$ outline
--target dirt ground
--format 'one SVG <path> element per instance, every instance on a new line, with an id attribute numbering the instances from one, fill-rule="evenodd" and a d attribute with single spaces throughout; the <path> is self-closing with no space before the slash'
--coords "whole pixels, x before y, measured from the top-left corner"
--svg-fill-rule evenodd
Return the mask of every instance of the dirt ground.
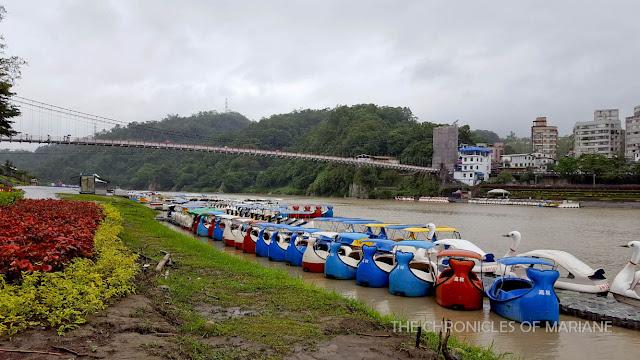
<path id="1" fill-rule="evenodd" d="M 22 333 L 11 339 L 0 339 L 0 349 L 28 351 L 24 353 L 0 351 L 0 359 L 30 360 L 41 359 L 90 359 L 95 358 L 144 360 L 148 359 L 189 358 L 194 354 L 180 348 L 185 346 L 184 335 L 179 331 L 180 320 L 172 316 L 162 305 L 167 290 L 160 287 L 142 289 L 138 293 L 116 301 L 103 313 L 89 317 L 88 323 L 59 337 L 53 329 L 35 328 Z M 335 336 L 325 341 L 320 341 L 312 350 L 292 343 L 290 354 L 285 355 L 285 359 L 331 359 L 342 358 L 348 353 L 350 359 L 437 359 L 436 353 L 431 350 L 415 348 L 410 338 L 387 332 L 375 331 L 375 325 L 364 320 L 354 323 L 354 319 L 334 319 L 326 322 L 325 333 Z M 224 349 L 233 349 L 226 358 L 262 358 L 279 357 L 271 349 L 260 344 L 246 342 L 239 336 L 214 336 L 197 340 L 201 343 Z M 201 309 L 201 313 L 209 313 L 210 318 L 220 321 L 233 316 L 250 316 L 234 308 L 209 307 Z"/>

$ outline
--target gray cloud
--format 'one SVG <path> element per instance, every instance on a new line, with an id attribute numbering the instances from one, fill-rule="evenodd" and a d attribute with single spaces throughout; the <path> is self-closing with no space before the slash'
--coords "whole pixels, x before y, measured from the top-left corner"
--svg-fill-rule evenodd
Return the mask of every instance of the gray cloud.
<path id="1" fill-rule="evenodd" d="M 558 1 L 543 5 L 536 1 L 321 1 L 105 1 L 51 1 L 9 0 L 5 5 L 9 13 L 0 27 L 8 42 L 10 53 L 20 55 L 29 62 L 16 89 L 21 96 L 127 121 L 159 119 L 170 112 L 185 115 L 202 110 L 223 109 L 225 98 L 229 98 L 231 108 L 255 119 L 300 108 L 320 108 L 367 102 L 410 107 L 421 121 L 448 123 L 458 120 L 475 128 L 490 129 L 504 135 L 510 130 L 526 136 L 535 116 L 547 116 L 552 124 L 558 125 L 561 134 L 569 134 L 575 121 L 589 120 L 596 108 L 619 108 L 626 117 L 640 101 L 639 69 L 640 49 L 637 44 L 640 33 L 640 24 L 636 19 L 640 4 L 633 1 Z"/>

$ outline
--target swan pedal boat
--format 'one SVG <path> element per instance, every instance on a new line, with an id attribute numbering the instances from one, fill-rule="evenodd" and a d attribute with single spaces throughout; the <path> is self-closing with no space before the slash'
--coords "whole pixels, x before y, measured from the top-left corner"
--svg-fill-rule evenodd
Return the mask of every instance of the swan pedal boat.
<path id="1" fill-rule="evenodd" d="M 604 276 L 604 269 L 595 270 L 570 253 L 559 250 L 552 250 L 540 249 L 518 254 L 516 252 L 521 240 L 521 234 L 517 231 L 512 231 L 508 234 L 502 236 L 511 238 L 512 242 L 511 246 L 504 257 L 521 256 L 538 258 L 549 261 L 554 264 L 554 268 L 559 271 L 560 276 L 553 286 L 558 289 L 595 294 L 605 296 L 611 288 L 607 280 Z M 527 277 L 525 267 L 514 266 L 509 269 L 505 269 L 503 265 L 499 265 L 498 273 L 525 278 Z"/>
<path id="2" fill-rule="evenodd" d="M 303 271 L 319 273 L 324 273 L 325 263 L 329 253 L 329 246 L 339 233 L 326 231 L 319 231 L 319 232 L 312 233 L 307 241 L 307 247 L 302 258 L 302 263 Z"/>
<path id="3" fill-rule="evenodd" d="M 435 284 L 435 297 L 436 303 L 446 308 L 469 310 L 475 310 L 482 309 L 484 291 L 482 282 L 472 270 L 476 263 L 472 260 L 482 261 L 482 255 L 472 251 L 464 250 L 450 249 L 439 252 L 437 256 L 439 260 L 447 257 L 449 268 L 441 272 Z"/>
<path id="4" fill-rule="evenodd" d="M 352 232 L 339 233 L 337 240 L 330 244 L 330 251 L 325 263 L 324 273 L 326 278 L 334 279 L 347 280 L 356 278 L 357 268 L 359 263 L 362 258 L 362 250 L 358 249 L 352 249 L 351 244 L 356 241 L 369 239 L 366 234 Z"/>
<path id="5" fill-rule="evenodd" d="M 209 237 L 213 237 L 213 230 L 215 227 L 214 222 L 216 213 L 205 213 L 200 215 L 196 231 L 197 236 Z"/>
<path id="6" fill-rule="evenodd" d="M 611 286 L 611 292 L 616 300 L 619 302 L 638 307 L 640 307 L 640 271 L 637 271 L 637 265 L 640 261 L 640 241 L 633 241 L 621 247 L 633 248 L 633 253 L 630 260 L 615 278 Z"/>
<path id="7" fill-rule="evenodd" d="M 244 222 L 253 220 L 249 218 L 237 217 L 229 218 L 224 220 L 225 226 L 223 233 L 223 240 L 226 246 L 235 247 L 236 243 L 236 239 L 240 236 L 240 228 Z"/>
<path id="8" fill-rule="evenodd" d="M 313 234 L 322 230 L 318 229 L 314 229 L 310 228 L 298 227 L 293 233 L 288 245 L 285 250 L 285 264 L 292 266 L 303 266 L 303 256 L 309 248 L 310 240 Z"/>
<path id="9" fill-rule="evenodd" d="M 300 266 L 302 265 L 302 256 L 306 249 L 306 240 L 303 233 L 311 233 L 321 231 L 318 229 L 307 228 L 283 224 L 279 228 L 277 232 L 273 234 L 272 238 L 268 246 L 268 256 L 270 261 L 283 262 Z M 289 259 L 287 259 L 287 255 L 289 255 Z"/>
<path id="10" fill-rule="evenodd" d="M 434 283 L 436 279 L 434 267 L 426 254 L 428 250 L 436 245 L 428 241 L 420 240 L 402 240 L 394 244 L 395 258 L 396 265 L 391 271 L 389 275 L 389 290 L 391 294 L 409 297 L 419 297 L 428 295 L 431 291 Z"/>
<path id="11" fill-rule="evenodd" d="M 451 248 L 461 250 L 465 250 L 479 254 L 482 258 L 479 260 L 472 258 L 475 264 L 472 271 L 476 273 L 489 274 L 494 274 L 497 270 L 498 266 L 494 258 L 494 254 L 487 254 L 477 246 L 468 240 L 460 239 L 442 239 L 434 241 L 434 243 L 437 247 L 432 250 L 431 254 L 436 256 L 441 251 Z"/>
<path id="12" fill-rule="evenodd" d="M 504 317 L 518 322 L 531 324 L 548 322 L 555 324 L 559 319 L 559 300 L 554 290 L 554 284 L 560 275 L 556 269 L 548 270 L 535 269 L 530 265 L 547 265 L 553 267 L 553 263 L 538 258 L 517 256 L 498 259 L 497 261 L 506 266 L 528 265 L 526 272 L 528 279 L 504 275 L 496 278 L 491 286 L 486 292 L 491 304 L 491 310 Z"/>
<path id="13" fill-rule="evenodd" d="M 394 260 L 392 252 L 396 241 L 385 239 L 370 239 L 362 242 L 362 260 L 358 263 L 356 271 L 356 284 L 361 286 L 370 287 L 387 287 L 389 283 L 389 274 L 394 266 Z"/>

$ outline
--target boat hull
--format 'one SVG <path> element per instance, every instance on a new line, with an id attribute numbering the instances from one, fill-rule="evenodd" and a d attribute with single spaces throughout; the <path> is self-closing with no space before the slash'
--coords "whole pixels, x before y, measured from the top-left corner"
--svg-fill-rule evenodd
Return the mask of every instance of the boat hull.
<path id="1" fill-rule="evenodd" d="M 325 263 L 324 273 L 326 278 L 344 280 L 350 280 L 356 278 L 357 266 L 352 266 L 344 262 L 338 252 L 340 248 L 341 244 L 339 243 L 332 243 L 329 254 Z"/>
<path id="2" fill-rule="evenodd" d="M 285 263 L 292 266 L 303 266 L 303 257 L 306 250 L 306 246 L 295 246 L 290 243 L 285 252 Z M 293 243 L 294 238 L 291 242 Z"/>
<path id="3" fill-rule="evenodd" d="M 389 273 L 379 267 L 373 257 L 376 251 L 375 247 L 365 245 L 363 248 L 363 258 L 357 266 L 356 275 L 356 284 L 361 286 L 370 287 L 387 287 L 389 284 Z"/>
<path id="4" fill-rule="evenodd" d="M 280 262 L 284 262 L 285 260 L 285 249 L 284 249 L 279 245 L 277 241 L 273 240 L 269 243 L 268 248 L 268 256 L 270 261 Z M 275 235 L 274 238 L 275 240 Z"/>
<path id="5" fill-rule="evenodd" d="M 435 287 L 435 301 L 441 306 L 448 308 L 466 310 L 477 310 L 482 308 L 483 304 L 483 295 L 482 284 L 475 274 L 471 270 L 474 266 L 474 261 L 451 259 L 449 262 L 450 268 L 441 273 Z"/>
<path id="6" fill-rule="evenodd" d="M 559 276 L 558 270 L 539 270 L 528 267 L 527 276 L 531 281 L 516 277 L 504 277 L 496 279 L 491 287 L 487 292 L 491 303 L 491 310 L 504 317 L 518 322 L 531 324 L 548 322 L 556 324 L 559 320 L 559 301 L 553 288 L 553 284 Z"/>

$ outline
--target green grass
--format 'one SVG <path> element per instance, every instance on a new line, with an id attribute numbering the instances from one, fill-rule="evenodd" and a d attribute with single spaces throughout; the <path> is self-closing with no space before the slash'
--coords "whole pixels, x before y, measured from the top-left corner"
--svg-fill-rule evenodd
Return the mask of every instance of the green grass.
<path id="1" fill-rule="evenodd" d="M 108 201 L 118 209 L 123 218 L 124 231 L 120 235 L 121 239 L 134 250 L 145 248 L 145 255 L 158 259 L 162 257 L 158 250 L 164 250 L 174 254 L 172 258 L 178 264 L 171 268 L 169 278 L 157 277 L 157 285 L 168 285 L 170 296 L 165 299 L 166 316 L 178 319 L 183 338 L 177 341 L 174 351 L 165 355 L 170 358 L 192 357 L 205 359 L 220 358 L 241 358 L 262 356 L 280 358 L 286 354 L 294 344 L 313 349 L 317 342 L 339 333 L 355 332 L 364 325 L 368 331 L 376 329 L 392 329 L 392 321 L 400 319 L 396 316 L 384 316 L 367 307 L 362 301 L 346 298 L 313 285 L 304 283 L 300 278 L 294 278 L 281 269 L 263 267 L 258 264 L 224 253 L 211 246 L 191 237 L 174 231 L 155 220 L 157 212 L 130 200 L 114 197 L 60 194 L 61 198 L 79 200 Z M 264 350 L 258 354 L 248 354 L 246 349 L 238 349 L 232 346 L 211 346 L 200 340 L 214 336 L 238 336 Z M 234 307 L 244 311 L 251 311 L 253 316 L 241 316 L 211 321 L 199 311 L 204 306 L 227 308 Z M 491 351 L 453 342 L 449 346 L 464 348 L 470 354 L 464 358 L 480 359 L 497 357 Z"/>

